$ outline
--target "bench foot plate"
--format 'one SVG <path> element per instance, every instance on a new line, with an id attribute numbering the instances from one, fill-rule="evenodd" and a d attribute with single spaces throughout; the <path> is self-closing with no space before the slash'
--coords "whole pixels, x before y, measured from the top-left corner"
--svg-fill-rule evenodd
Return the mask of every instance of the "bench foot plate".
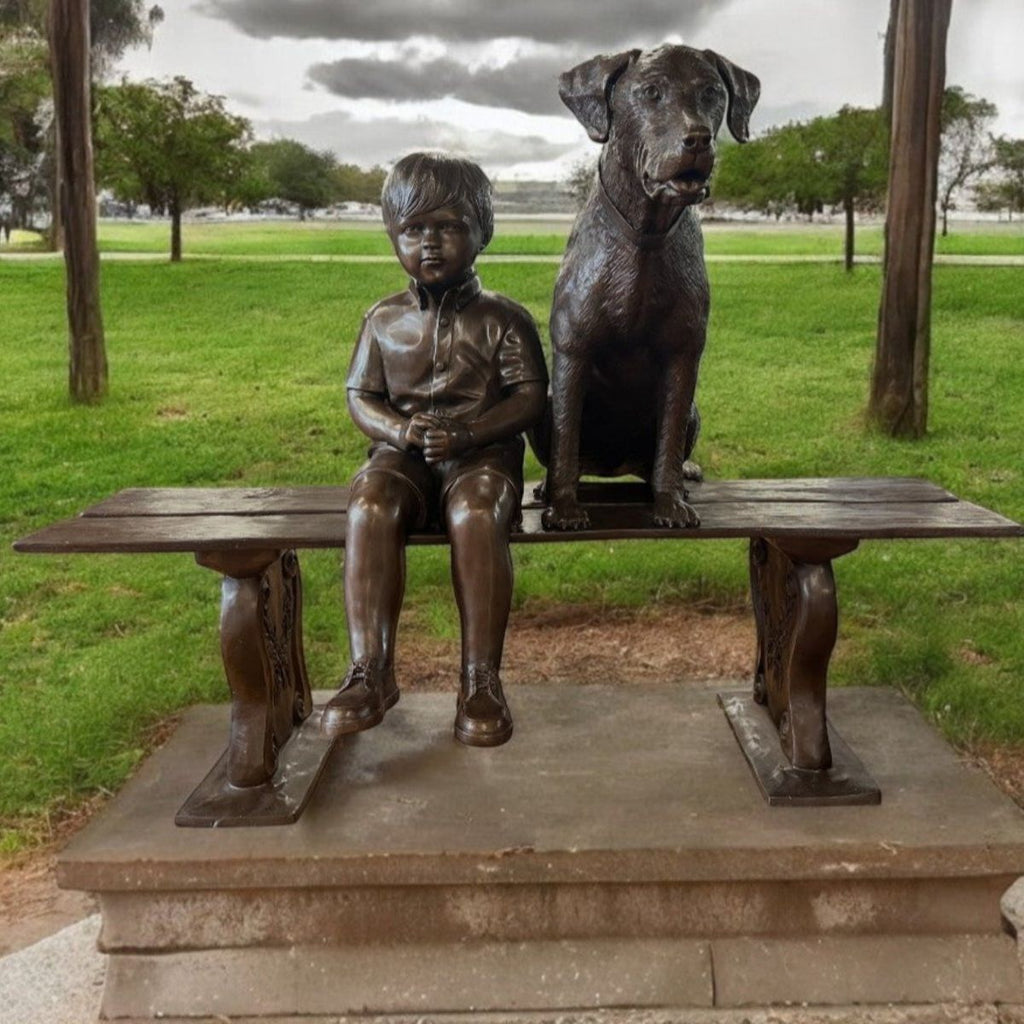
<path id="1" fill-rule="evenodd" d="M 861 761 L 828 721 L 828 737 L 832 755 L 832 766 L 827 769 L 800 769 L 792 766 L 781 747 L 778 733 L 767 710 L 747 693 L 718 693 L 718 701 L 723 709 L 766 802 L 772 806 L 872 805 L 881 803 L 880 789 Z"/>
<path id="2" fill-rule="evenodd" d="M 279 754 L 279 766 L 274 778 L 264 784 L 245 788 L 233 786 L 227 778 L 228 750 L 224 752 L 205 778 L 175 815 L 175 824 L 184 827 L 248 827 L 292 824 L 300 817 L 313 791 L 336 741 L 320 730 L 320 711 L 314 711 L 294 732 Z"/>

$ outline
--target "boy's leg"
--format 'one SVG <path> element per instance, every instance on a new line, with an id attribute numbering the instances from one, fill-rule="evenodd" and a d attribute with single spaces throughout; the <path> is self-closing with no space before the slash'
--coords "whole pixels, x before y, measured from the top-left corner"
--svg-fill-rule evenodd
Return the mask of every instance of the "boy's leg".
<path id="1" fill-rule="evenodd" d="M 498 676 L 512 597 L 513 575 L 508 536 L 519 507 L 519 495 L 511 480 L 501 473 L 484 469 L 459 478 L 449 487 L 444 505 L 445 520 L 451 546 L 452 574 L 462 633 L 462 674 L 455 729 L 457 738 L 471 745 L 492 746 L 504 743 L 512 734 L 512 721 Z"/>
<path id="2" fill-rule="evenodd" d="M 359 731 L 380 723 L 386 710 L 399 699 L 394 676 L 394 645 L 405 582 L 405 541 L 408 530 L 423 516 L 423 499 L 414 486 L 398 474 L 369 468 L 353 480 L 348 507 L 344 574 L 345 602 L 352 664 L 339 692 L 325 707 L 322 721 L 324 730 L 336 735 Z"/>

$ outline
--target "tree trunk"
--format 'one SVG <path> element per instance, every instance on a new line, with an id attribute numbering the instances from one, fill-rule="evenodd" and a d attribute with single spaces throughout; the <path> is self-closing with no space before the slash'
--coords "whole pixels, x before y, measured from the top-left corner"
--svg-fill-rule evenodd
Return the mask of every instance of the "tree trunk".
<path id="1" fill-rule="evenodd" d="M 845 268 L 847 272 L 853 271 L 855 250 L 854 245 L 854 207 L 852 197 L 845 197 L 844 201 L 845 225 Z"/>
<path id="2" fill-rule="evenodd" d="M 927 424 L 931 286 L 940 130 L 940 115 L 945 76 L 945 50 L 952 0 L 900 0 L 896 40 L 891 154 L 889 171 L 884 276 L 868 415 L 883 430 L 893 436 L 923 437 Z"/>
<path id="3" fill-rule="evenodd" d="M 96 208 L 91 134 L 89 0 L 51 0 L 49 26 L 58 159 L 61 169 L 60 205 L 66 234 L 64 248 L 70 356 L 69 383 L 72 400 L 89 403 L 100 401 L 107 391 L 108 374 L 100 300 L 99 260 L 96 237 Z"/>
<path id="4" fill-rule="evenodd" d="M 948 209 L 944 204 L 942 207 L 942 221 L 941 236 L 946 237 L 948 233 Z"/>
<path id="5" fill-rule="evenodd" d="M 50 212 L 50 222 L 45 238 L 47 249 L 52 252 L 61 252 L 64 247 L 63 213 L 61 207 L 61 189 L 62 173 L 60 153 L 58 142 L 57 120 L 55 115 L 48 137 L 48 144 L 51 148 L 51 159 L 46 161 L 46 189 Z"/>
<path id="6" fill-rule="evenodd" d="M 180 203 L 175 199 L 170 205 L 171 225 L 171 262 L 180 262 L 182 257 L 182 248 L 181 225 L 182 215 Z"/>
<path id="7" fill-rule="evenodd" d="M 887 129 L 891 126 L 893 103 L 893 92 L 896 33 L 899 12 L 900 0 L 890 0 L 890 11 L 884 43 L 882 108 L 885 113 Z"/>

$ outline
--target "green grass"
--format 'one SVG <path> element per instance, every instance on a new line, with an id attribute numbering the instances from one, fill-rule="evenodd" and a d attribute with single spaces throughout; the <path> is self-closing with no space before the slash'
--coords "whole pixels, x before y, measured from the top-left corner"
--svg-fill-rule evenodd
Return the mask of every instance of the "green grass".
<path id="1" fill-rule="evenodd" d="M 343 254 L 390 255 L 389 241 L 381 229 L 371 222 L 236 222 L 186 223 L 183 227 L 183 251 L 187 255 L 338 255 Z M 705 224 L 706 250 L 712 255 L 810 255 L 843 257 L 843 230 L 842 225 L 770 224 L 739 227 L 717 223 Z M 951 255 L 1024 255 L 1024 222 L 1017 224 L 955 224 L 951 234 L 936 241 L 936 252 Z M 497 235 L 487 251 L 492 254 L 561 254 L 570 223 L 542 223 L 514 220 L 499 222 Z M 103 221 L 100 226 L 101 251 L 160 253 L 169 250 L 169 225 L 164 222 Z M 859 226 L 854 236 L 858 255 L 880 255 L 882 251 L 882 228 L 876 225 Z"/>
<path id="2" fill-rule="evenodd" d="M 190 702 L 226 698 L 215 636 L 219 579 L 186 556 L 23 556 L 9 550 L 12 540 L 127 486 L 343 484 L 360 462 L 365 445 L 344 412 L 344 376 L 362 313 L 377 298 L 403 284 L 397 264 L 221 263 L 107 263 L 102 274 L 112 395 L 98 408 L 72 408 L 66 398 L 66 332 L 59 264 L 0 264 L 0 369 L 6 392 L 0 411 L 0 579 L 0 827 L 0 852 L 26 842 L 41 817 L 118 786 L 142 756 L 155 722 Z M 894 442 L 861 428 L 879 292 L 878 268 L 712 264 L 714 311 L 699 393 L 705 425 L 698 455 L 711 477 L 904 474 L 926 476 L 966 497 L 1024 520 L 1024 475 L 1020 441 L 1024 418 L 1024 319 L 1019 268 L 938 267 L 935 274 L 931 433 L 921 444 Z M 833 670 L 836 683 L 892 684 L 913 695 L 957 741 L 1024 742 L 1024 614 L 1020 597 L 1022 551 L 1017 542 L 872 542 L 836 563 L 843 624 Z M 569 602 L 601 607 L 696 600 L 733 606 L 746 595 L 745 551 L 733 542 L 665 544 L 517 546 L 517 607 Z M 307 655 L 315 685 L 329 686 L 346 660 L 337 552 L 305 554 Z M 456 632 L 445 550 L 415 549 L 411 555 L 406 629 Z M 556 267 L 552 264 L 498 264 L 486 268 L 486 285 L 514 296 L 545 323 Z"/>

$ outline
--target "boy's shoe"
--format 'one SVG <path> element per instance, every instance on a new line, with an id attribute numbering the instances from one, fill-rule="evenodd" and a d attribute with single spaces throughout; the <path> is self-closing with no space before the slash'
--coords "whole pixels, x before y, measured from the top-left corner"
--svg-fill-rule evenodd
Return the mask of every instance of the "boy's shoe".
<path id="1" fill-rule="evenodd" d="M 502 745 L 511 737 L 513 729 L 512 718 L 504 696 L 498 671 L 488 666 L 471 666 L 462 673 L 454 730 L 456 738 L 466 745 L 486 747 Z"/>
<path id="2" fill-rule="evenodd" d="M 395 680 L 393 668 L 372 660 L 354 662 L 350 667 L 339 691 L 324 707 L 321 720 L 321 729 L 330 736 L 337 736 L 360 731 L 373 727 L 382 721 L 385 712 L 399 700 L 399 691 Z"/>

